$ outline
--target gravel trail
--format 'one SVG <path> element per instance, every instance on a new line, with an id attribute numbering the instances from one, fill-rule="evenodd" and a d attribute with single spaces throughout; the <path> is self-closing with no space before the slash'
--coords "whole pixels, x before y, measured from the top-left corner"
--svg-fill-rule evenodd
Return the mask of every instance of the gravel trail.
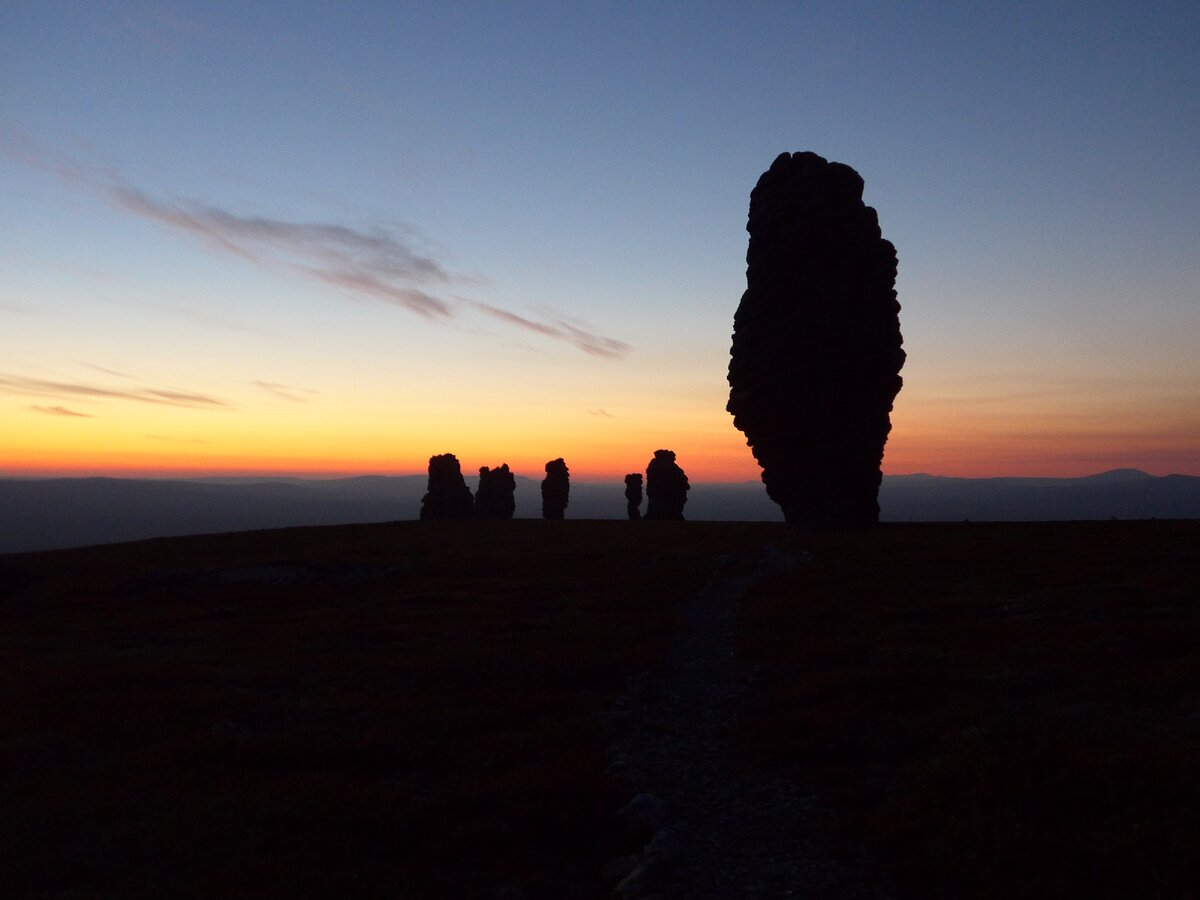
<path id="1" fill-rule="evenodd" d="M 753 571 L 717 580 L 686 602 L 662 671 L 637 678 L 612 714 L 621 734 L 612 747 L 613 766 L 635 795 L 629 806 L 614 815 L 618 825 L 646 840 L 642 853 L 613 861 L 606 873 L 617 897 L 674 900 L 819 897 L 834 900 L 881 900 L 886 895 L 861 882 L 854 861 L 835 860 L 821 854 L 819 838 L 809 825 L 812 798 L 781 777 L 742 774 L 733 766 L 731 735 L 738 693 L 745 690 L 735 658 L 735 641 L 741 597 L 757 579 L 795 567 L 796 557 L 772 545 L 761 550 Z"/>

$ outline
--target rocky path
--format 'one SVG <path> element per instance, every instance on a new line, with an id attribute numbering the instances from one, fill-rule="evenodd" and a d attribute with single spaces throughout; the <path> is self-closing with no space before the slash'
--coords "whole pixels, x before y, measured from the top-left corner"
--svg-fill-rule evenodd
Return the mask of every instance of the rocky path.
<path id="1" fill-rule="evenodd" d="M 613 766 L 635 795 L 629 805 L 614 816 L 619 826 L 647 841 L 641 853 L 613 861 L 606 873 L 617 897 L 674 900 L 815 897 L 843 900 L 880 900 L 884 895 L 860 882 L 852 864 L 827 858 L 808 825 L 811 798 L 783 779 L 742 775 L 733 766 L 731 736 L 740 684 L 734 653 L 740 598 L 756 579 L 793 567 L 798 560 L 776 547 L 767 547 L 750 573 L 719 579 L 687 602 L 661 673 L 639 677 L 612 713 L 621 735 L 613 744 Z"/>

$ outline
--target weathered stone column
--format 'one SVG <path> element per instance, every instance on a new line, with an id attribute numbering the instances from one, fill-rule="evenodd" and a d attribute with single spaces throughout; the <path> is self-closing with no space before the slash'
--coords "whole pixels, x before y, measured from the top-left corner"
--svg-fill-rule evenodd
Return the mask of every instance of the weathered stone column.
<path id="1" fill-rule="evenodd" d="M 562 458 L 549 461 L 545 465 L 546 476 L 541 485 L 543 519 L 564 519 L 565 510 L 569 502 L 569 469 Z"/>
<path id="2" fill-rule="evenodd" d="M 851 167 L 806 152 L 780 155 L 751 192 L 748 224 L 747 287 L 736 313 L 728 378 L 731 388 L 728 409 L 759 462 L 768 495 L 781 506 L 788 522 L 820 528 L 862 527 L 877 523 L 883 449 L 889 432 L 892 403 L 902 384 L 899 372 L 904 362 L 895 288 L 897 261 L 894 245 L 882 238 L 875 210 L 862 202 L 863 180 Z"/>
<path id="3" fill-rule="evenodd" d="M 473 499 L 463 477 L 459 461 L 452 453 L 432 456 L 429 461 L 427 493 L 423 496 L 420 514 L 420 520 L 459 519 L 471 518 L 473 512 Z"/>

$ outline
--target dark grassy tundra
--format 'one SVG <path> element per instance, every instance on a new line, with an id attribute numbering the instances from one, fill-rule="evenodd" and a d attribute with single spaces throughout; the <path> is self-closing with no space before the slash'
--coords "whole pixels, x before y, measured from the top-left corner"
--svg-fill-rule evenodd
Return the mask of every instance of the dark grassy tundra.
<path id="1" fill-rule="evenodd" d="M 738 572 L 768 542 L 787 547 L 799 561 L 792 572 L 760 578 L 744 599 L 738 646 L 748 683 L 734 735 L 740 766 L 784 772 L 817 796 L 816 816 L 833 852 L 865 847 L 878 880 L 897 898 L 1187 897 L 1200 889 L 1200 522 L 892 526 L 861 534 L 797 536 L 780 525 L 513 521 L 346 526 L 171 539 L 0 558 L 0 895 L 82 897 L 269 895 L 578 898 L 607 896 L 599 871 L 613 857 L 630 851 L 608 821 L 629 790 L 606 774 L 608 741 L 602 719 L 632 675 L 655 668 L 676 625 L 676 605 L 713 578 Z"/>

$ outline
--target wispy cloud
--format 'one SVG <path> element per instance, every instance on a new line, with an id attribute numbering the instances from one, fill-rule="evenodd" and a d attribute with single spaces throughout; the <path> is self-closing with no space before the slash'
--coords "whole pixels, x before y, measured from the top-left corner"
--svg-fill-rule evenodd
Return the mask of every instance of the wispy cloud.
<path id="1" fill-rule="evenodd" d="M 135 376 L 131 375 L 127 373 L 101 366 L 84 362 L 78 363 L 87 368 L 109 375 L 129 380 L 135 380 Z"/>
<path id="2" fill-rule="evenodd" d="M 200 394 L 172 390 L 144 389 L 138 394 L 130 395 L 134 399 L 145 399 L 151 402 L 158 401 L 180 406 L 227 406 L 226 402 Z"/>
<path id="3" fill-rule="evenodd" d="M 222 400 L 198 393 L 168 389 L 145 387 L 123 390 L 91 384 L 52 381 L 10 374 L 0 373 L 0 393 L 22 396 L 46 396 L 62 398 L 83 398 L 124 400 L 197 409 L 228 408 L 229 404 Z"/>
<path id="4" fill-rule="evenodd" d="M 332 271 L 300 266 L 299 271 L 318 281 L 407 309 L 426 318 L 452 317 L 453 313 L 447 303 L 417 288 L 391 283 L 365 271 L 347 269 Z"/>
<path id="5" fill-rule="evenodd" d="M 630 350 L 629 344 L 599 335 L 560 319 L 548 323 L 536 321 L 488 304 L 477 301 L 463 301 L 486 315 L 546 336 L 571 343 L 588 354 L 600 357 L 615 358 L 622 356 Z"/>
<path id="6" fill-rule="evenodd" d="M 51 174 L 66 182 L 95 191 L 96 183 L 91 173 L 67 160 L 60 154 L 48 152 L 25 133 L 6 125 L 0 128 L 0 154 L 31 168 Z"/>
<path id="7" fill-rule="evenodd" d="M 319 394 L 316 390 L 305 388 L 299 388 L 273 382 L 254 380 L 250 384 L 271 395 L 295 403 L 312 403 L 312 396 Z"/>
<path id="8" fill-rule="evenodd" d="M 507 324 L 573 345 L 592 356 L 618 359 L 631 349 L 627 343 L 600 335 L 560 317 L 541 321 L 477 300 L 437 296 L 435 290 L 476 280 L 451 273 L 441 262 L 410 247 L 395 230 L 380 228 L 367 232 L 331 223 L 293 222 L 257 216 L 241 216 L 220 208 L 191 203 L 163 203 L 134 188 L 120 184 L 111 190 L 117 206 L 135 215 L 196 237 L 215 249 L 265 267 L 281 267 L 321 283 L 408 310 L 428 319 L 453 319 L 456 302 Z"/>
<path id="9" fill-rule="evenodd" d="M 595 409 L 589 409 L 588 412 L 590 415 L 608 418 L 615 418 L 613 415 L 603 408 L 599 408 Z"/>
<path id="10" fill-rule="evenodd" d="M 367 271 L 377 275 L 386 275 L 417 283 L 446 282 L 454 280 L 441 264 L 405 245 L 394 234 L 382 229 L 367 233 L 336 224 L 291 222 L 263 217 L 240 216 L 220 208 L 195 204 L 167 204 L 156 201 L 134 187 L 118 185 L 112 191 L 117 204 L 136 214 L 191 233 L 215 243 L 218 247 L 255 260 L 268 249 L 302 260 L 316 258 L 335 271 L 342 268 Z"/>
<path id="11" fill-rule="evenodd" d="M 32 405 L 27 408 L 39 413 L 57 416 L 93 418 L 92 415 L 71 410 L 61 406 L 48 406 Z"/>
<path id="12" fill-rule="evenodd" d="M 338 223 L 293 221 L 256 215 L 243 215 L 221 207 L 191 201 L 158 199 L 112 172 L 93 171 L 38 146 L 32 139 L 11 129 L 0 129 L 0 153 L 100 195 L 121 211 L 203 242 L 211 249 L 275 271 L 288 272 L 365 299 L 386 303 L 435 321 L 453 321 L 462 309 L 474 311 L 513 327 L 574 346 L 592 356 L 614 359 L 624 356 L 631 348 L 624 342 L 597 333 L 548 309 L 526 316 L 482 301 L 454 295 L 454 288 L 481 284 L 482 279 L 453 272 L 440 260 L 416 247 L 409 228 L 391 225 L 358 230 Z"/>

